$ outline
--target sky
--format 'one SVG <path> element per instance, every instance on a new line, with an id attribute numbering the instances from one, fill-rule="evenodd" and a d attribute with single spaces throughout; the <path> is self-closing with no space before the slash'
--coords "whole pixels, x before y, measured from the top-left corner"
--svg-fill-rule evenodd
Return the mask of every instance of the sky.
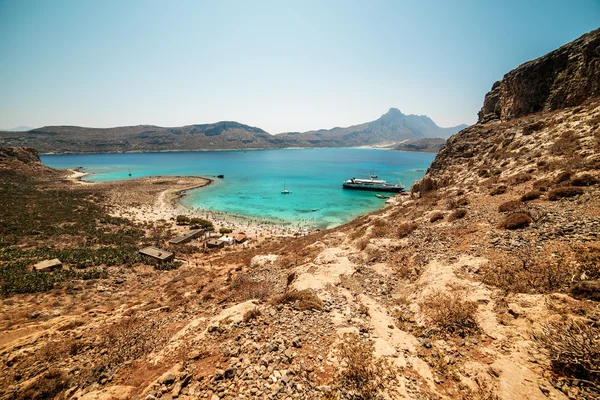
<path id="1" fill-rule="evenodd" d="M 74 125 L 104 127 L 145 124 L 176 126 L 231 120 L 261 128 L 272 134 L 351 125 L 374 120 L 394 106 L 406 114 L 429 115 L 440 127 L 474 123 L 486 92 L 508 71 L 600 27 L 600 0 L 466 0 L 448 1 L 322 0 L 280 1 L 258 0 L 183 1 L 125 0 L 0 0 L 0 129 L 21 126 Z"/>

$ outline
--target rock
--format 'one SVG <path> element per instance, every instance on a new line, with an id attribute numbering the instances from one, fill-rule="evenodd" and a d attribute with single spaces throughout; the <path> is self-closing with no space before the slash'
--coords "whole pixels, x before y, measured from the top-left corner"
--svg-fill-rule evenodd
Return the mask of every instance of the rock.
<path id="1" fill-rule="evenodd" d="M 550 392 L 549 389 L 544 386 L 545 385 L 539 384 L 539 388 L 542 393 L 547 396 L 551 393 Z"/>
<path id="2" fill-rule="evenodd" d="M 165 385 L 169 385 L 173 383 L 177 378 L 177 376 L 170 371 L 166 371 L 159 379 L 158 382 Z"/>
<path id="3" fill-rule="evenodd" d="M 219 322 L 215 322 L 211 324 L 210 324 L 207 329 L 208 333 L 214 333 L 218 331 L 219 329 Z"/>
<path id="4" fill-rule="evenodd" d="M 432 348 L 432 344 L 430 339 L 425 338 L 425 339 L 422 340 L 421 345 L 426 348 Z"/>
<path id="5" fill-rule="evenodd" d="M 223 375 L 225 379 L 230 379 L 234 377 L 235 375 L 235 370 L 234 368 L 230 366 L 224 371 Z"/>

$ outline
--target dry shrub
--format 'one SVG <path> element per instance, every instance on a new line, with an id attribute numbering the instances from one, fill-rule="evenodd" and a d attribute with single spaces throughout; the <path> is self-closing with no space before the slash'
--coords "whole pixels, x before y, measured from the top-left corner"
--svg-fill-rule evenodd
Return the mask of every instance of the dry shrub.
<path id="1" fill-rule="evenodd" d="M 431 223 L 435 222 L 444 218 L 444 214 L 442 212 L 436 211 L 437 212 L 433 212 L 430 216 L 430 221 Z"/>
<path id="2" fill-rule="evenodd" d="M 497 186 L 491 190 L 489 194 L 492 196 L 503 194 L 508 190 L 507 186 L 503 185 L 499 185 L 501 186 Z"/>
<path id="3" fill-rule="evenodd" d="M 409 236 L 413 231 L 417 229 L 418 225 L 414 223 L 401 223 L 396 229 L 396 234 L 398 238 L 403 238 Z"/>
<path id="4" fill-rule="evenodd" d="M 571 179 L 572 173 L 572 172 L 567 170 L 560 173 L 555 177 L 554 182 L 554 183 L 559 184 L 567 181 Z"/>
<path id="5" fill-rule="evenodd" d="M 595 184 L 599 182 L 598 181 L 595 177 L 588 173 L 584 173 L 574 178 L 570 182 L 572 186 L 590 186 Z"/>
<path id="6" fill-rule="evenodd" d="M 522 195 L 521 200 L 523 202 L 534 200 L 539 198 L 542 194 L 542 192 L 537 190 L 532 190 Z"/>
<path id="7" fill-rule="evenodd" d="M 503 228 L 511 230 L 523 228 L 531 224 L 533 221 L 531 217 L 528 214 L 520 212 L 510 213 L 501 223 L 500 226 Z"/>
<path id="8" fill-rule="evenodd" d="M 582 380 L 595 388 L 595 392 L 600 395 L 600 329 L 584 322 L 571 319 L 567 321 L 555 321 L 541 325 L 541 331 L 535 335 L 535 339 L 545 348 L 551 361 L 553 369 L 559 375 Z"/>
<path id="9" fill-rule="evenodd" d="M 243 322 L 248 322 L 255 319 L 261 315 L 261 311 L 256 307 L 254 307 L 246 312 L 243 316 Z"/>
<path id="10" fill-rule="evenodd" d="M 561 187 L 551 190 L 548 194 L 548 199 L 552 201 L 558 200 L 562 198 L 568 198 L 580 195 L 584 193 L 584 190 L 578 187 L 567 186 L 565 187 Z"/>
<path id="11" fill-rule="evenodd" d="M 393 230 L 391 224 L 388 223 L 381 219 L 377 219 L 373 224 L 373 228 L 371 229 L 371 233 L 373 237 L 379 238 L 389 236 Z"/>
<path id="12" fill-rule="evenodd" d="M 271 289 L 269 285 L 266 281 L 256 281 L 246 274 L 239 274 L 234 278 L 230 288 L 236 297 L 243 301 L 253 299 L 265 300 L 271 296 Z"/>
<path id="13" fill-rule="evenodd" d="M 527 136 L 532 134 L 542 129 L 544 126 L 543 122 L 539 121 L 538 121 L 534 123 L 531 123 L 523 128 L 523 135 Z"/>
<path id="14" fill-rule="evenodd" d="M 561 135 L 550 148 L 551 153 L 555 155 L 570 155 L 574 153 L 579 147 L 579 141 L 573 130 L 567 130 L 561 134 Z"/>
<path id="15" fill-rule="evenodd" d="M 527 182 L 532 179 L 532 175 L 525 173 L 521 173 L 514 175 L 509 178 L 510 184 L 515 185 L 521 184 Z"/>
<path id="16" fill-rule="evenodd" d="M 497 287 L 507 292 L 526 293 L 549 293 L 569 290 L 572 278 L 577 272 L 562 254 L 552 255 L 550 251 L 539 253 L 538 249 L 521 249 L 522 254 L 512 255 L 493 253 L 487 257 L 491 261 L 480 268 L 480 280 L 489 285 Z"/>
<path id="17" fill-rule="evenodd" d="M 451 198 L 447 200 L 447 210 L 451 210 L 455 209 L 459 207 L 468 205 L 469 203 L 467 198 L 463 196 L 455 199 Z"/>
<path id="18" fill-rule="evenodd" d="M 474 316 L 478 307 L 475 302 L 461 300 L 462 295 L 457 292 L 449 294 L 437 291 L 427 296 L 426 296 L 420 304 L 421 311 L 428 319 L 434 328 L 445 334 L 455 334 L 464 337 L 470 334 L 478 332 L 479 328 Z"/>
<path id="19" fill-rule="evenodd" d="M 523 205 L 522 201 L 518 200 L 510 200 L 499 205 L 498 210 L 498 212 L 513 212 L 519 210 L 523 207 Z"/>
<path id="20" fill-rule="evenodd" d="M 367 236 L 363 237 L 358 240 L 357 239 L 356 246 L 357 248 L 362 251 L 363 250 L 367 247 L 371 239 L 371 237 L 370 236 Z"/>
<path id="21" fill-rule="evenodd" d="M 357 334 L 346 334 L 337 348 L 337 357 L 342 368 L 337 373 L 332 384 L 332 389 L 325 395 L 325 399 L 332 400 L 350 399 L 355 400 L 372 400 L 384 398 L 387 391 L 393 390 L 393 382 L 397 373 L 386 358 L 377 358 L 373 355 L 374 345 L 372 341 L 360 338 Z"/>
<path id="22" fill-rule="evenodd" d="M 449 214 L 448 221 L 451 222 L 460 219 L 461 219 L 466 216 L 467 212 L 467 210 L 463 208 L 453 211 L 450 215 Z"/>
<path id="23" fill-rule="evenodd" d="M 542 192 L 546 192 L 551 184 L 550 180 L 546 179 L 542 179 L 535 181 L 532 185 L 532 189 L 535 190 Z"/>
<path id="24" fill-rule="evenodd" d="M 323 307 L 323 303 L 319 297 L 311 290 L 307 289 L 299 291 L 293 291 L 287 292 L 280 296 L 275 297 L 272 302 L 274 304 L 294 304 L 298 310 L 319 310 Z"/>

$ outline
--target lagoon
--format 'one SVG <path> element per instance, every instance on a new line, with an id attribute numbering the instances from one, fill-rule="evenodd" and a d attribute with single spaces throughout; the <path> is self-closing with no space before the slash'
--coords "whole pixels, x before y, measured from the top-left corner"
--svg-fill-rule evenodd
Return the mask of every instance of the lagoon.
<path id="1" fill-rule="evenodd" d="M 42 155 L 41 159 L 45 165 L 55 168 L 80 168 L 90 174 L 85 179 L 96 182 L 131 179 L 149 176 L 201 176 L 213 179 L 214 183 L 206 187 L 190 191 L 181 201 L 187 207 L 238 215 L 280 223 L 318 228 L 329 228 L 348 222 L 360 215 L 377 210 L 383 206 L 384 200 L 375 197 L 373 192 L 345 190 L 341 186 L 344 179 L 366 177 L 373 173 L 392 183 L 402 182 L 408 189 L 415 180 L 420 179 L 433 160 L 435 154 L 360 148 L 323 148 L 319 149 L 282 149 L 274 150 L 135 153 Z M 281 194 L 284 186 L 292 193 L 288 195 Z M 215 178 L 221 174 L 225 175 L 224 179 Z"/>

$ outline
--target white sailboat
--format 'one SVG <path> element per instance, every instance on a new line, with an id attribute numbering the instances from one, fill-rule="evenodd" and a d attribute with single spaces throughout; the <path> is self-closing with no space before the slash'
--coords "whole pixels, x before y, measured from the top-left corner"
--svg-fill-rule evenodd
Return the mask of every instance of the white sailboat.
<path id="1" fill-rule="evenodd" d="M 286 184 L 284 181 L 284 189 L 280 192 L 283 194 L 288 194 L 292 193 L 290 191 L 286 189 Z"/>

